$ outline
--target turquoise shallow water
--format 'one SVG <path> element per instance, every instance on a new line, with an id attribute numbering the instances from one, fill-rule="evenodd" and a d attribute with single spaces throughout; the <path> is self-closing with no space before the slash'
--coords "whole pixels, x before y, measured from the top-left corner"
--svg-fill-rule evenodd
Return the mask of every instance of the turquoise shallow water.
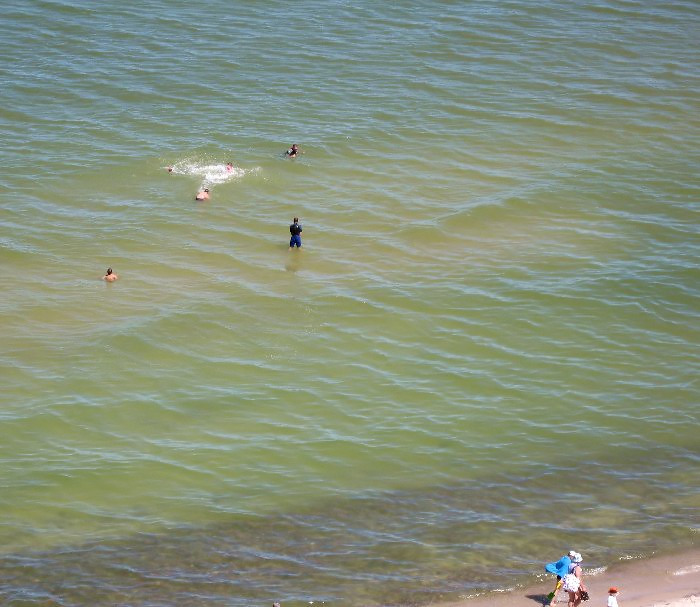
<path id="1" fill-rule="evenodd" d="M 573 7 L 568 3 L 308 3 L 127 3 L 110 7 L 84 2 L 9 2 L 2 31 L 0 187 L 5 195 L 0 222 L 0 372 L 3 387 L 0 399 L 0 597 L 8 605 L 251 605 L 280 600 L 290 607 L 314 600 L 352 605 L 422 604 L 530 582 L 546 562 L 575 546 L 593 567 L 698 543 L 698 231 L 700 103 L 700 10 L 695 3 L 608 1 Z M 304 224 L 304 249 L 288 252 L 288 225 L 295 214 Z M 306 152 L 293 162 L 282 155 L 293 141 Z M 99 280 L 108 265 L 121 275 L 113 285 Z M 195 204 L 194 192 L 209 185 L 212 200 Z"/>

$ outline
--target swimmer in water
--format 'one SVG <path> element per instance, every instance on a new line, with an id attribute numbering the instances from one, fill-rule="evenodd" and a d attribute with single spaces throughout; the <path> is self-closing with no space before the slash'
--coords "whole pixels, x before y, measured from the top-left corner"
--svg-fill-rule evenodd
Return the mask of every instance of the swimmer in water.
<path id="1" fill-rule="evenodd" d="M 117 274 L 113 272 L 112 268 L 111 267 L 107 269 L 106 273 L 103 277 L 103 280 L 110 282 L 114 282 L 118 279 L 118 275 Z"/>
<path id="2" fill-rule="evenodd" d="M 196 201 L 200 201 L 209 200 L 210 198 L 209 189 L 207 188 L 203 188 L 205 189 L 201 190 L 196 194 L 195 199 Z"/>
<path id="3" fill-rule="evenodd" d="M 291 158 L 295 158 L 299 153 L 304 153 L 299 150 L 299 149 L 297 144 L 292 144 L 292 145 L 285 153 L 285 155 Z"/>
<path id="4" fill-rule="evenodd" d="M 174 167 L 171 166 L 167 167 L 167 169 L 168 173 L 172 173 L 173 172 L 173 168 Z"/>
<path id="5" fill-rule="evenodd" d="M 234 167 L 233 168 L 233 163 L 229 162 L 228 162 L 226 166 L 226 171 L 228 172 L 232 172 Z"/>

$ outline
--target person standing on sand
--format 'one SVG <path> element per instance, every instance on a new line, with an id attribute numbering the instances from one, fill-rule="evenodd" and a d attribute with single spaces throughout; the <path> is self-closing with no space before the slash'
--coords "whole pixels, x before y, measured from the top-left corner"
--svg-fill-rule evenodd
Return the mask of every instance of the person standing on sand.
<path id="1" fill-rule="evenodd" d="M 545 565 L 545 571 L 556 575 L 557 582 L 554 590 L 548 596 L 548 606 L 552 607 L 555 605 L 558 592 L 562 585 L 561 580 L 568 572 L 571 561 L 571 557 L 577 553 L 572 549 L 568 554 L 561 557 L 557 562 L 549 563 Z"/>
<path id="2" fill-rule="evenodd" d="M 618 587 L 610 587 L 608 592 L 609 594 L 607 603 L 607 607 L 618 607 L 617 597 L 618 591 Z"/>
<path id="3" fill-rule="evenodd" d="M 111 267 L 107 269 L 106 274 L 102 277 L 104 281 L 111 282 L 115 281 L 119 278 L 117 274 L 113 272 L 112 268 Z"/>
<path id="4" fill-rule="evenodd" d="M 569 594 L 568 607 L 578 607 L 583 599 L 583 593 L 587 593 L 586 588 L 583 582 L 583 577 L 581 565 L 583 560 L 580 553 L 574 553 L 571 557 L 571 562 L 568 573 L 563 577 L 562 586 Z"/>
<path id="5" fill-rule="evenodd" d="M 299 248 L 302 246 L 301 235 L 302 231 L 302 227 L 299 223 L 299 218 L 294 216 L 292 223 L 289 228 L 291 236 L 289 247 L 291 251 L 295 246 Z"/>

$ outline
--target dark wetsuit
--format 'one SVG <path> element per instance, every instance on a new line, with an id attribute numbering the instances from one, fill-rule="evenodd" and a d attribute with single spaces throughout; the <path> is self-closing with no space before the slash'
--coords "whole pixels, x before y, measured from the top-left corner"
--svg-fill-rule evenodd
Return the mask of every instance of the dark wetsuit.
<path id="1" fill-rule="evenodd" d="M 290 229 L 291 238 L 290 241 L 290 248 L 297 247 L 301 247 L 302 245 L 301 238 L 300 234 L 302 233 L 302 225 L 296 222 L 291 224 L 289 229 Z"/>

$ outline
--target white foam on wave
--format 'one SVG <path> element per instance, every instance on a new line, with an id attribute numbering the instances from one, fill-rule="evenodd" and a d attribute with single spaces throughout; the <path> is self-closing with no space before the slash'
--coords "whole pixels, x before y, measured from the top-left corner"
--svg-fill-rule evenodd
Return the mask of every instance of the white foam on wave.
<path id="1" fill-rule="evenodd" d="M 673 574 L 675 576 L 679 576 L 686 575 L 699 572 L 700 570 L 700 565 L 690 565 L 692 566 L 685 567 L 675 571 Z"/>
<path id="2" fill-rule="evenodd" d="M 260 173 L 261 167 L 255 167 L 248 169 L 234 166 L 229 170 L 226 165 L 221 163 L 213 164 L 205 164 L 187 160 L 183 160 L 172 165 L 172 174 L 197 176 L 202 178 L 201 187 L 210 187 L 245 177 L 246 175 Z"/>

